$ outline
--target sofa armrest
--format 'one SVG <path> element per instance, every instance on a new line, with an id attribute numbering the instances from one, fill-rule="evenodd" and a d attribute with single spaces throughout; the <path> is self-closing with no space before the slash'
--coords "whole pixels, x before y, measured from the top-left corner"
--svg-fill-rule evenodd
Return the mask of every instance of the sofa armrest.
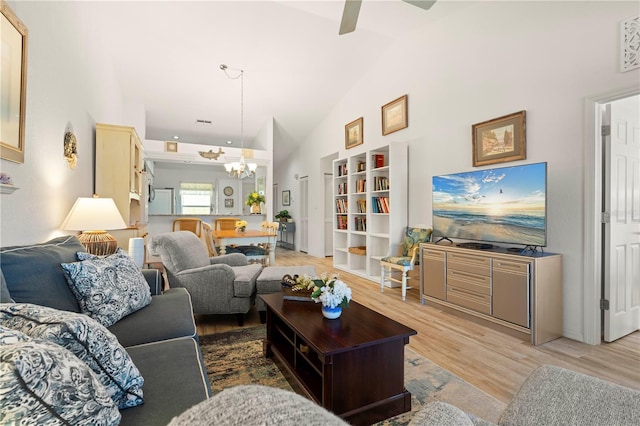
<path id="1" fill-rule="evenodd" d="M 625 425 L 640 424 L 640 391 L 609 382 L 574 371 L 551 365 L 543 365 L 534 370 L 514 396 L 499 420 L 499 424 L 548 424 L 557 423 L 559 419 L 567 419 L 567 423 L 575 424 L 610 425 Z"/>
<path id="2" fill-rule="evenodd" d="M 439 401 L 435 401 L 427 404 L 416 413 L 410 421 L 409 426 L 439 426 L 443 425 L 468 426 L 474 426 L 474 422 L 472 420 L 465 412 L 454 406 L 444 402 Z"/>
<path id="3" fill-rule="evenodd" d="M 291 426 L 308 424 L 334 426 L 349 426 L 344 421 L 332 413 L 308 399 L 291 391 L 258 385 L 241 385 L 225 389 L 207 400 L 193 406 L 178 416 L 172 419 L 168 426 L 195 426 L 248 424 L 257 425 L 274 425 Z"/>
<path id="4" fill-rule="evenodd" d="M 146 280 L 150 288 L 151 295 L 158 295 L 162 293 L 163 285 L 162 277 L 158 269 L 143 269 L 142 273 Z"/>
<path id="5" fill-rule="evenodd" d="M 210 262 L 212 265 L 217 264 L 225 264 L 231 266 L 246 266 L 248 263 L 247 257 L 241 253 L 230 253 L 232 254 L 227 254 L 210 258 Z"/>

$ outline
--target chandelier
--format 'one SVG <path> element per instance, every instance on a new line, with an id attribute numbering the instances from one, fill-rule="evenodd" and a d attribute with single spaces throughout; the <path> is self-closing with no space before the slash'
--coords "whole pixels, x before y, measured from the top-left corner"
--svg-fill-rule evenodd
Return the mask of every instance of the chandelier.
<path id="1" fill-rule="evenodd" d="M 254 175 L 258 164 L 252 163 L 247 163 L 245 159 L 244 149 L 243 145 L 244 127 L 244 70 L 234 70 L 240 73 L 234 77 L 228 73 L 229 67 L 222 63 L 219 68 L 224 71 L 225 75 L 229 78 L 234 80 L 240 78 L 241 85 L 240 114 L 240 133 L 241 153 L 240 160 L 236 162 L 225 163 L 224 166 L 229 176 L 240 178 L 246 177 Z"/>

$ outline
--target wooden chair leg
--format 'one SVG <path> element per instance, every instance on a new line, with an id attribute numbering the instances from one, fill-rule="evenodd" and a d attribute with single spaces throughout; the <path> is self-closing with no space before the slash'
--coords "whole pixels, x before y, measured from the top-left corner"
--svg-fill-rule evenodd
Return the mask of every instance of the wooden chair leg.
<path id="1" fill-rule="evenodd" d="M 244 324 L 244 314 L 240 313 L 238 313 L 237 316 L 237 320 L 238 326 L 242 327 Z"/>

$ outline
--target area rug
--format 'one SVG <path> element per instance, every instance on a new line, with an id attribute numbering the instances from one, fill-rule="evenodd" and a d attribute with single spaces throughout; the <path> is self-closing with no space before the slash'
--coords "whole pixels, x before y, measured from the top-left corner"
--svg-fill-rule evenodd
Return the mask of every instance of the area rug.
<path id="1" fill-rule="evenodd" d="M 213 393 L 217 393 L 226 388 L 242 384 L 258 384 L 292 390 L 286 379 L 274 362 L 263 355 L 263 340 L 266 336 L 265 326 L 257 326 L 201 337 L 200 342 L 204 360 Z M 469 413 L 489 421 L 496 423 L 506 405 L 418 354 L 405 346 L 405 386 L 412 396 L 412 411 L 377 423 L 382 426 L 406 425 L 415 413 L 426 403 L 437 400 L 450 403 Z"/>

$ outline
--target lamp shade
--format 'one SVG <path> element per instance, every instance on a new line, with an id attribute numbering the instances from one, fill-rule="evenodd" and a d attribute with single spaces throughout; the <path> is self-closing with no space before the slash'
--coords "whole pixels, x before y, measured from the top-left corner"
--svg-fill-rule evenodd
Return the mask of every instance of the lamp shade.
<path id="1" fill-rule="evenodd" d="M 76 201 L 60 228 L 67 230 L 84 231 L 99 230 L 106 230 L 123 229 L 127 227 L 116 205 L 112 198 L 101 198 L 79 197 Z"/>

